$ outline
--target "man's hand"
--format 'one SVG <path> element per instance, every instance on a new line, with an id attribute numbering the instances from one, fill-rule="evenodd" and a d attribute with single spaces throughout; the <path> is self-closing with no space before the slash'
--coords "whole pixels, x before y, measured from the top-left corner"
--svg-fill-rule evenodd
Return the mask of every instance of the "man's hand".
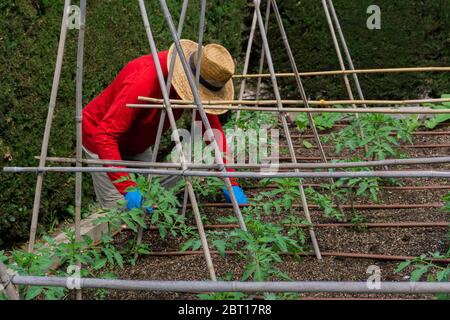
<path id="1" fill-rule="evenodd" d="M 127 202 L 126 206 L 128 210 L 132 210 L 132 209 L 136 208 L 140 209 L 142 205 L 143 200 L 140 191 L 136 187 L 136 190 L 126 193 L 125 198 L 126 202 Z M 146 211 L 150 214 L 154 213 L 153 212 L 152 208 L 150 207 L 146 207 Z"/>
<path id="2" fill-rule="evenodd" d="M 240 186 L 232 186 L 232 188 L 238 204 L 241 205 L 245 205 L 249 204 L 248 200 L 244 193 L 244 192 Z M 227 189 L 223 189 L 224 196 L 227 202 L 230 203 L 231 203 L 231 198 L 228 190 Z"/>

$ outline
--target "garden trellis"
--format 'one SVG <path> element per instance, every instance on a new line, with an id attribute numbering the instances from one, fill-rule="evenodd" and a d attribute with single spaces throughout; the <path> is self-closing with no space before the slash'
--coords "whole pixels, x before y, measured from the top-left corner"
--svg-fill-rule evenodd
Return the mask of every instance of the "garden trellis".
<path id="1" fill-rule="evenodd" d="M 177 30 L 165 0 L 160 0 L 161 11 L 172 34 L 176 49 L 171 59 L 179 55 L 193 94 L 194 101 L 169 100 L 169 94 L 173 69 L 169 70 L 168 80 L 164 80 L 159 60 L 155 59 L 163 99 L 140 97 L 141 101 L 152 103 L 126 106 L 132 108 L 162 108 L 152 162 L 144 163 L 125 161 L 87 160 L 82 158 L 81 129 L 84 43 L 86 12 L 86 0 L 80 0 L 80 25 L 78 38 L 76 88 L 76 155 L 75 159 L 47 157 L 48 147 L 59 84 L 68 29 L 68 18 L 71 1 L 65 0 L 57 58 L 44 135 L 38 167 L 18 168 L 4 168 L 4 172 L 17 173 L 36 173 L 37 177 L 28 250 L 33 252 L 39 215 L 41 195 L 45 172 L 58 172 L 75 173 L 75 239 L 80 242 L 82 172 L 124 172 L 149 174 L 149 180 L 155 175 L 179 176 L 186 180 L 186 184 L 182 212 L 191 207 L 193 212 L 211 282 L 139 281 L 96 279 L 81 279 L 81 288 L 107 288 L 127 290 L 195 291 L 241 291 L 249 292 L 262 291 L 285 292 L 370 292 L 365 283 L 307 282 L 279 282 L 263 283 L 227 282 L 216 281 L 216 274 L 196 195 L 191 182 L 191 177 L 217 177 L 223 180 L 231 196 L 231 205 L 237 218 L 239 229 L 246 230 L 244 219 L 231 187 L 230 177 L 263 179 L 268 178 L 297 178 L 302 210 L 309 224 L 308 229 L 316 258 L 323 259 L 309 212 L 310 208 L 305 194 L 303 178 L 326 178 L 331 180 L 344 177 L 405 177 L 450 178 L 450 171 L 421 171 L 417 170 L 397 171 L 386 170 L 382 171 L 330 172 L 325 170 L 358 167 L 393 166 L 404 164 L 450 163 L 450 157 L 411 159 L 397 159 L 351 163 L 329 163 L 313 119 L 314 113 L 342 113 L 355 114 L 356 122 L 360 113 L 403 114 L 449 114 L 449 109 L 369 108 L 368 105 L 415 105 L 425 103 L 449 102 L 450 99 L 432 99 L 392 101 L 366 100 L 357 74 L 365 73 L 426 72 L 449 72 L 450 68 L 439 67 L 356 70 L 337 15 L 332 0 L 321 0 L 341 69 L 337 71 L 302 73 L 298 70 L 283 24 L 276 0 L 267 0 L 265 18 L 261 13 L 260 0 L 254 0 L 254 12 L 242 75 L 235 75 L 235 79 L 241 80 L 238 99 L 220 103 L 232 105 L 226 108 L 237 112 L 238 119 L 242 110 L 254 112 L 270 112 L 278 114 L 288 146 L 290 163 L 279 166 L 288 172 L 266 173 L 257 172 L 265 165 L 224 165 L 214 134 L 209 137 L 215 150 L 215 165 L 192 164 L 191 145 L 189 149 L 189 158 L 186 159 L 172 110 L 177 109 L 193 110 L 193 122 L 198 111 L 208 132 L 211 128 L 205 112 L 207 108 L 221 109 L 212 102 L 201 100 L 196 88 L 199 82 L 199 68 L 194 75 L 182 53 L 180 42 L 184 21 L 190 1 L 184 0 Z M 321 163 L 309 164 L 299 163 L 292 140 L 289 112 L 306 112 L 313 137 L 319 150 Z M 309 101 L 303 85 L 303 76 L 342 75 L 349 99 L 342 101 Z M 0 261 L 0 277 L 10 299 L 19 299 L 14 285 L 51 286 L 67 287 L 67 278 L 8 275 Z M 275 71 L 267 33 L 269 20 L 272 12 L 275 17 L 293 72 L 280 74 Z M 450 292 L 450 283 L 394 283 L 384 283 L 380 292 L 393 293 L 442 293 Z M 169 120 L 180 163 L 157 163 L 156 159 L 166 116 Z M 282 100 L 277 78 L 294 76 L 301 100 Z M 250 57 L 257 29 L 261 35 L 263 47 L 258 74 L 248 74 Z M 145 5 L 144 0 L 138 1 L 152 56 L 157 59 L 157 49 Z M 260 100 L 262 78 L 270 78 L 275 100 Z M 256 100 L 243 100 L 247 80 L 257 79 Z M 201 0 L 198 44 L 202 47 L 205 23 L 206 0 Z M 75 167 L 48 167 L 47 162 L 62 162 L 75 164 Z M 93 163 L 105 165 L 123 165 L 129 168 L 84 167 Z M 353 93 L 349 75 L 353 80 L 357 91 L 358 101 Z M 227 168 L 247 169 L 243 172 L 227 173 Z M 324 108 L 336 104 L 352 106 L 350 108 Z M 323 172 L 306 172 L 299 169 L 323 169 Z M 138 232 L 138 245 L 142 240 L 142 226 Z M 270 74 L 262 74 L 265 62 Z M 286 105 L 300 105 L 304 108 L 287 108 Z M 77 291 L 77 298 L 81 300 L 81 291 Z M 345 64 L 344 55 L 349 68 Z M 361 136 L 363 131 L 359 125 Z"/>

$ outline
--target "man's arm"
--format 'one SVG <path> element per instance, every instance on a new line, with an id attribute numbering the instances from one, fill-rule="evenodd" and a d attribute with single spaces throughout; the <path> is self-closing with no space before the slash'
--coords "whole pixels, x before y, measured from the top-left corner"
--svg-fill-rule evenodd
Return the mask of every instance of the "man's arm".
<path id="1" fill-rule="evenodd" d="M 220 150 L 225 156 L 222 160 L 226 165 L 227 161 L 226 157 L 230 159 L 230 153 L 227 147 L 227 143 L 225 133 L 224 135 L 223 129 L 218 116 L 209 114 L 207 116 L 214 134 Z M 236 178 L 232 177 L 231 176 L 230 180 L 232 187 L 237 203 L 241 205 L 245 205 L 249 203 L 249 202 L 244 192 L 240 186 Z M 231 196 L 228 189 L 224 188 L 223 190 L 224 196 L 227 202 L 231 203 Z M 234 169 L 230 168 L 226 170 L 229 172 L 234 172 Z M 205 130 L 204 126 L 202 126 L 203 135 L 206 130 Z M 200 119 L 198 112 L 196 120 Z M 210 142 L 206 141 L 207 145 Z"/>

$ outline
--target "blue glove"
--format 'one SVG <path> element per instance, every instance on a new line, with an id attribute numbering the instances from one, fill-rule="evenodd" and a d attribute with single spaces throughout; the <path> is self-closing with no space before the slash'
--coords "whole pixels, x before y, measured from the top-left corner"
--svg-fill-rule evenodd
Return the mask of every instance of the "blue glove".
<path id="1" fill-rule="evenodd" d="M 244 193 L 244 192 L 240 186 L 232 186 L 237 202 L 240 205 L 245 205 L 249 204 L 248 200 Z M 227 189 L 223 189 L 224 196 L 227 202 L 230 203 L 231 203 L 231 198 L 228 190 Z"/>
<path id="2" fill-rule="evenodd" d="M 125 198 L 127 202 L 126 206 L 128 210 L 131 210 L 135 208 L 141 208 L 143 200 L 140 192 L 137 188 L 135 191 L 133 191 L 126 193 Z M 149 214 L 150 214 L 154 213 L 151 207 L 147 207 L 146 209 Z"/>

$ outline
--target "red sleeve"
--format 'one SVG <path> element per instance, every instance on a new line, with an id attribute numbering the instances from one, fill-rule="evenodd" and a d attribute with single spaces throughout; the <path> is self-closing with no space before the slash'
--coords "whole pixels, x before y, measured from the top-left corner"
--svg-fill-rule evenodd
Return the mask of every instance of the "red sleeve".
<path id="1" fill-rule="evenodd" d="M 159 87 L 155 77 L 151 77 L 150 82 L 149 77 L 144 74 L 138 79 L 125 80 L 120 90 L 116 95 L 115 99 L 104 117 L 98 126 L 94 134 L 93 138 L 99 158 L 105 160 L 122 160 L 118 144 L 120 137 L 129 131 L 134 121 L 142 110 L 138 108 L 127 108 L 126 104 L 134 104 L 143 103 L 137 100 L 138 96 L 152 96 L 152 91 Z M 125 194 L 128 187 L 136 186 L 131 180 L 115 183 L 113 182 L 124 176 L 129 176 L 129 173 L 107 173 L 110 179 L 121 194 Z"/>
<path id="2" fill-rule="evenodd" d="M 213 131 L 216 135 L 215 137 L 219 148 L 223 155 L 224 153 L 223 161 L 226 165 L 227 161 L 227 158 L 231 158 L 229 149 L 227 147 L 227 143 L 225 134 L 218 116 L 217 115 L 207 114 L 208 119 L 210 123 L 211 127 L 214 131 Z M 233 186 L 237 186 L 239 185 L 236 178 L 232 177 L 230 179 Z M 199 112 L 196 112 L 196 121 L 202 121 Z M 206 130 L 205 126 L 202 124 L 202 133 L 204 134 Z M 234 172 L 235 170 L 231 168 L 227 168 L 227 172 Z M 209 145 L 211 141 L 206 141 L 206 144 Z"/>

